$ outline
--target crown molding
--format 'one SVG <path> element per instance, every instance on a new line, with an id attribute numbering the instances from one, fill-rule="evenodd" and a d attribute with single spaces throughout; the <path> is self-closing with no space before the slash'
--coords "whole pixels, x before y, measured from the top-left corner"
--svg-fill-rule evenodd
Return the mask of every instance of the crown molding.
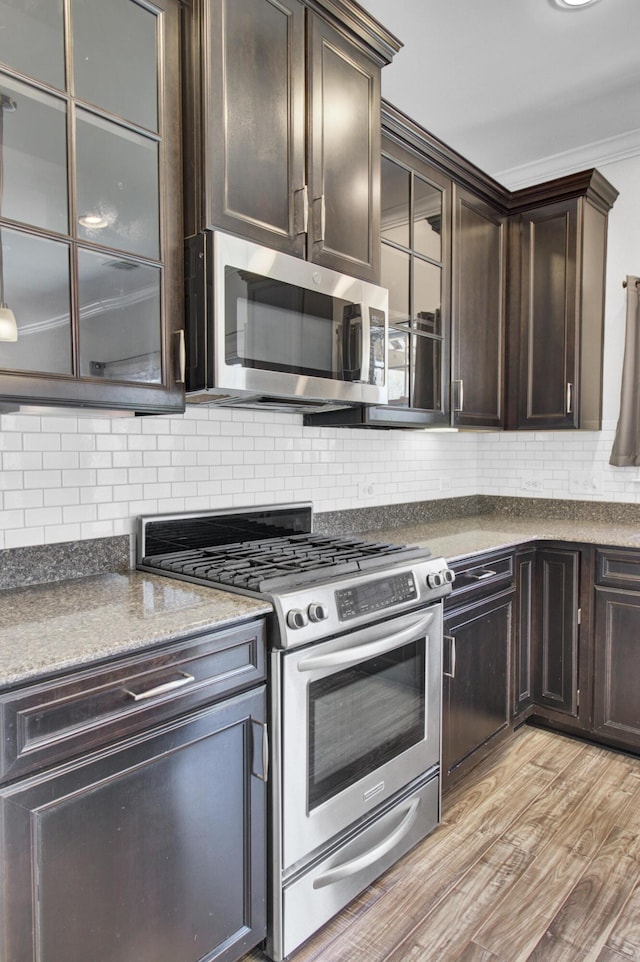
<path id="1" fill-rule="evenodd" d="M 577 170 L 598 167 L 640 155 L 640 128 L 616 136 L 593 142 L 576 149 L 555 154 L 530 163 L 514 167 L 494 174 L 497 180 L 512 190 L 573 173 Z"/>

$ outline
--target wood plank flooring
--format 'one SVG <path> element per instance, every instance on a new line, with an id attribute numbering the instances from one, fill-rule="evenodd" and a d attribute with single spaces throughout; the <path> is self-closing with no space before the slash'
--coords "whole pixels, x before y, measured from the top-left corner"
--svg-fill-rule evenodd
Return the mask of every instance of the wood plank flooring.
<path id="1" fill-rule="evenodd" d="M 526 727 L 446 797 L 442 825 L 354 901 L 290 958 L 294 962 L 531 962 L 640 962 L 640 760 L 544 731 Z M 243 962 L 260 962 L 264 955 L 258 950 L 244 957 Z"/>

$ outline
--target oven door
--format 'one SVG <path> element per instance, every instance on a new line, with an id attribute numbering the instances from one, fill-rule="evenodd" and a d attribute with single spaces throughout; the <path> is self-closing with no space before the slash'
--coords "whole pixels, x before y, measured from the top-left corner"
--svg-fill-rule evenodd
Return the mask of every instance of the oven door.
<path id="1" fill-rule="evenodd" d="M 366 815 L 420 775 L 439 768 L 440 748 L 442 605 L 438 603 L 420 611 L 414 612 L 311 646 L 281 654 L 282 742 L 282 769 L 280 773 L 282 869 L 286 871 Z"/>

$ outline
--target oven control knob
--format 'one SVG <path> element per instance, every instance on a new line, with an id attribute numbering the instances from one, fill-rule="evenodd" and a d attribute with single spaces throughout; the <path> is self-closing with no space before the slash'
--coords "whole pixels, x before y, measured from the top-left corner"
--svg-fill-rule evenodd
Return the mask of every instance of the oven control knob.
<path id="1" fill-rule="evenodd" d="M 435 572 L 427 574 L 427 586 L 430 588 L 438 588 L 443 586 L 444 582 L 443 576 L 442 572 Z"/>
<path id="2" fill-rule="evenodd" d="M 316 623 L 324 620 L 328 618 L 328 611 L 326 605 L 319 603 L 311 603 L 308 608 L 308 616 L 310 621 Z"/>
<path id="3" fill-rule="evenodd" d="M 289 627 L 293 629 L 299 629 L 305 627 L 308 623 L 307 614 L 301 609 L 293 609 L 288 612 L 286 620 Z"/>
<path id="4" fill-rule="evenodd" d="M 446 568 L 448 569 L 444 569 L 442 573 L 444 578 L 445 583 L 452 584 L 455 580 L 455 573 L 452 569 Z"/>

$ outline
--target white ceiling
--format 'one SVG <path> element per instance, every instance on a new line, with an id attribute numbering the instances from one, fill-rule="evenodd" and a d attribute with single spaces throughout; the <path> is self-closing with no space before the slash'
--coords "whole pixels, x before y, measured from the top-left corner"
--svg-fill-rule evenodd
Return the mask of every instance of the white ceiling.
<path id="1" fill-rule="evenodd" d="M 382 96 L 499 181 L 513 187 L 640 154 L 640 0 L 603 0 L 582 9 L 559 9 L 554 0 L 360 0 L 366 9 L 405 44 L 390 66 L 383 68 Z"/>

